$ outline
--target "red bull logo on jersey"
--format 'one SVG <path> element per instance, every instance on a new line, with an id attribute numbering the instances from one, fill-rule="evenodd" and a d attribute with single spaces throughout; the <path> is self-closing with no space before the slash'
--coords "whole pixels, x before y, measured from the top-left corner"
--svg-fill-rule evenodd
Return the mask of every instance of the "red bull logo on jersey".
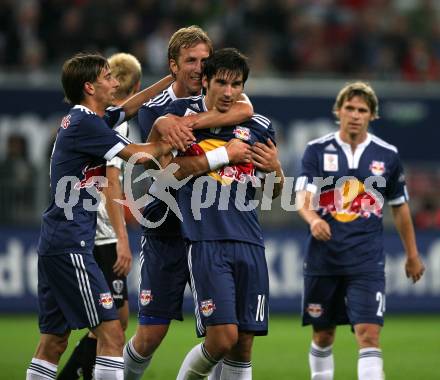
<path id="1" fill-rule="evenodd" d="M 142 306 L 147 306 L 153 299 L 153 297 L 151 293 L 151 290 L 142 289 L 139 296 L 139 301 Z"/>
<path id="2" fill-rule="evenodd" d="M 66 129 L 70 126 L 70 123 L 71 115 L 69 114 L 64 117 L 63 118 L 61 122 L 61 128 Z"/>
<path id="3" fill-rule="evenodd" d="M 323 309 L 321 305 L 322 304 L 316 304 L 310 303 L 306 309 L 307 313 L 313 318 L 319 318 L 323 313 Z"/>
<path id="4" fill-rule="evenodd" d="M 113 300 L 112 296 L 110 292 L 106 292 L 108 293 L 101 293 L 100 296 L 99 303 L 103 308 L 107 309 L 111 309 L 113 306 Z"/>
<path id="5" fill-rule="evenodd" d="M 212 299 L 208 299 L 208 300 L 201 301 L 200 310 L 205 317 L 208 317 L 213 314 L 214 310 L 216 309 Z"/>
<path id="6" fill-rule="evenodd" d="M 240 139 L 244 141 L 249 141 L 251 137 L 251 133 L 249 128 L 240 126 L 237 126 L 233 131 L 235 138 Z"/>
<path id="7" fill-rule="evenodd" d="M 244 183 L 249 177 L 253 181 L 255 177 L 255 169 L 252 163 L 247 164 L 243 164 L 230 166 L 226 166 L 218 170 L 218 174 L 221 178 L 222 184 L 230 185 L 233 181 Z"/>
<path id="8" fill-rule="evenodd" d="M 373 193 L 367 193 L 363 184 L 356 179 L 350 179 L 343 184 L 340 188 L 335 188 L 321 193 L 319 201 L 319 208 L 322 212 L 324 216 L 329 213 L 339 222 L 351 222 L 360 217 L 367 218 L 373 214 L 378 217 L 382 217 L 382 205 L 380 201 L 374 197 Z"/>
<path id="9" fill-rule="evenodd" d="M 94 186 L 99 190 L 102 190 L 103 184 L 104 179 L 105 181 L 105 173 L 106 175 L 105 166 L 103 164 L 93 167 L 89 167 L 89 164 L 82 170 L 83 178 L 78 182 L 74 185 L 75 190 L 79 190 L 84 188 L 88 188 Z"/>
<path id="10" fill-rule="evenodd" d="M 380 176 L 381 176 L 384 174 L 385 170 L 385 166 L 384 162 L 380 161 L 377 161 L 373 160 L 370 165 L 369 168 L 373 175 Z"/>

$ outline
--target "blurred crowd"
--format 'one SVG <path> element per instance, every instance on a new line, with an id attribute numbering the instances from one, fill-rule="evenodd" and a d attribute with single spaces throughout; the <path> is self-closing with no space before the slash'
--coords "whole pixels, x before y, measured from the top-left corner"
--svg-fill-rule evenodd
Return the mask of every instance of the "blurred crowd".
<path id="1" fill-rule="evenodd" d="M 202 26 L 212 38 L 216 47 L 235 46 L 251 57 L 252 75 L 281 76 L 309 78 L 358 76 L 367 79 L 419 81 L 440 81 L 440 2 L 431 0 L 177 0 L 0 0 L 0 70 L 35 72 L 50 70 L 58 73 L 60 65 L 66 58 L 79 51 L 100 51 L 107 56 L 114 51 L 127 51 L 137 56 L 144 66 L 145 73 L 157 75 L 166 72 L 166 48 L 169 37 L 179 27 L 194 24 Z"/>

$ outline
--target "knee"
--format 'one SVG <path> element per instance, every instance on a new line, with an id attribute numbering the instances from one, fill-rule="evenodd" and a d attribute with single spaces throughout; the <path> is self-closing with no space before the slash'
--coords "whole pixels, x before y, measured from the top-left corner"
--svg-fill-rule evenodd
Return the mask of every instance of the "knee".
<path id="1" fill-rule="evenodd" d="M 208 352 L 217 360 L 222 358 L 231 351 L 233 347 L 237 345 L 239 336 L 238 333 L 237 326 L 233 325 L 221 325 L 217 326 L 212 326 L 208 327 L 207 336 L 205 342 L 205 346 Z"/>
<path id="2" fill-rule="evenodd" d="M 168 330 L 168 325 L 153 325 L 149 326 L 139 326 L 136 332 L 136 334 L 133 340 L 133 344 L 136 351 L 141 355 L 145 357 L 152 355 L 159 346 L 166 335 Z"/>
<path id="3" fill-rule="evenodd" d="M 112 329 L 109 329 L 99 336 L 97 340 L 100 340 L 102 345 L 104 349 L 114 351 L 122 351 L 125 341 L 125 337 L 122 328 L 116 328 Z"/>
<path id="4" fill-rule="evenodd" d="M 65 351 L 67 347 L 68 343 L 68 334 L 62 336 L 48 335 L 44 335 L 41 339 L 36 353 L 36 357 L 41 358 L 50 362 L 57 363 L 62 355 Z"/>
<path id="5" fill-rule="evenodd" d="M 315 330 L 313 334 L 313 340 L 315 344 L 322 348 L 328 347 L 329 346 L 333 344 L 335 336 L 335 330 L 333 329 L 328 329 L 324 330 Z"/>
<path id="6" fill-rule="evenodd" d="M 128 319 L 122 319 L 120 320 L 121 324 L 121 327 L 124 332 L 125 332 L 128 326 Z"/>
<path id="7" fill-rule="evenodd" d="M 356 334 L 357 341 L 360 348 L 373 347 L 379 347 L 380 327 L 378 326 L 356 326 L 355 330 Z"/>

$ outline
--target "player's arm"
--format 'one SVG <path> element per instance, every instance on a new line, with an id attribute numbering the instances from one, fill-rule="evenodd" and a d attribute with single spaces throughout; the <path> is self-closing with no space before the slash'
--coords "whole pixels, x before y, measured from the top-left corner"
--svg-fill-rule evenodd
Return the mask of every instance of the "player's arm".
<path id="1" fill-rule="evenodd" d="M 411 279 L 415 283 L 421 278 L 425 270 L 425 268 L 417 249 L 415 234 L 410 211 L 408 203 L 404 203 L 400 205 L 392 207 L 392 212 L 396 228 L 398 231 L 406 253 L 406 262 L 405 266 L 406 276 Z"/>
<path id="2" fill-rule="evenodd" d="M 156 119 L 147 140 L 149 142 L 164 140 L 169 142 L 173 147 L 175 149 L 183 152 L 186 150 L 187 146 L 186 142 L 189 140 L 193 142 L 195 138 L 192 132 L 193 121 L 185 117 L 180 117 L 170 113 L 167 114 Z"/>
<path id="3" fill-rule="evenodd" d="M 120 168 L 113 166 L 107 166 L 106 171 L 106 175 L 108 182 L 108 186 L 103 188 L 103 192 L 106 198 L 106 202 L 105 206 L 112 226 L 117 237 L 117 260 L 113 267 L 114 272 L 118 275 L 122 275 L 127 276 L 131 268 L 132 260 L 132 255 L 129 244 L 128 235 L 125 223 L 124 216 L 123 206 L 115 201 L 115 199 L 122 199 L 123 195 L 119 178 L 120 176 Z"/>
<path id="4" fill-rule="evenodd" d="M 284 184 L 284 175 L 278 155 L 278 151 L 276 146 L 269 137 L 266 144 L 261 143 L 257 141 L 252 147 L 252 160 L 255 166 L 259 171 L 267 173 L 271 173 L 275 172 L 276 183 L 275 181 L 274 186 L 272 197 L 274 199 L 280 195 Z"/>
<path id="5" fill-rule="evenodd" d="M 172 76 L 168 75 L 152 85 L 145 89 L 139 92 L 131 97 L 121 105 L 125 113 L 125 120 L 132 118 L 138 111 L 141 106 L 146 102 L 162 91 L 170 85 L 174 80 Z"/>
<path id="6" fill-rule="evenodd" d="M 148 165 L 148 163 L 152 161 L 152 158 L 158 159 L 162 156 L 170 153 L 173 148 L 168 142 L 164 141 L 158 141 L 150 143 L 142 144 L 134 144 L 132 143 L 125 146 L 117 155 L 125 161 L 129 161 L 132 156 L 139 154 L 139 156 L 135 158 L 134 164 L 139 164 Z"/>
<path id="7" fill-rule="evenodd" d="M 323 241 L 328 241 L 331 237 L 331 230 L 329 224 L 325 220 L 320 217 L 318 213 L 314 210 L 312 201 L 315 194 L 311 192 L 306 190 L 305 190 L 295 192 L 298 198 L 296 203 L 301 205 L 298 211 L 300 216 L 309 226 L 312 235 L 315 239 Z"/>
<path id="8" fill-rule="evenodd" d="M 171 161 L 179 165 L 179 169 L 174 174 L 175 177 L 180 180 L 191 175 L 198 176 L 208 172 L 216 170 L 226 165 L 231 164 L 247 163 L 250 162 L 251 156 L 251 148 L 248 144 L 238 139 L 232 139 L 223 146 L 203 154 L 196 156 L 188 156 L 176 157 Z"/>
<path id="9" fill-rule="evenodd" d="M 234 103 L 228 112 L 220 112 L 216 109 L 191 115 L 184 117 L 186 119 L 193 122 L 192 128 L 195 129 L 218 128 L 239 124 L 250 119 L 253 115 L 254 112 L 252 104 L 246 94 L 242 94 L 238 101 Z"/>

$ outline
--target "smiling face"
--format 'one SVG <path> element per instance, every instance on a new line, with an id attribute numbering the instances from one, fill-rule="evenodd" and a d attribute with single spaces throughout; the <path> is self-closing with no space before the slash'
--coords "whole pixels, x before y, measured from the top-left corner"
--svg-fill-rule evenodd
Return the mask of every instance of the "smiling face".
<path id="1" fill-rule="evenodd" d="M 116 91 L 119 85 L 118 80 L 112 76 L 110 68 L 106 65 L 101 71 L 97 79 L 91 84 L 94 89 L 94 96 L 97 103 L 106 108 L 114 104 Z"/>
<path id="2" fill-rule="evenodd" d="M 341 107 L 335 111 L 335 113 L 340 123 L 340 128 L 341 138 L 357 139 L 360 141 L 366 137 L 369 124 L 370 121 L 374 119 L 373 115 L 366 101 L 360 96 L 354 96 L 350 99 L 344 100 Z"/>
<path id="3" fill-rule="evenodd" d="M 199 43 L 193 46 L 185 48 L 183 47 L 180 48 L 180 53 L 177 59 L 178 60 L 170 59 L 170 68 L 176 79 L 175 85 L 173 87 L 174 91 L 178 97 L 185 97 L 200 94 L 202 83 L 201 84 L 202 67 L 202 63 L 210 55 L 210 49 L 206 43 Z"/>
<path id="4" fill-rule="evenodd" d="M 209 110 L 214 108 L 221 112 L 227 112 L 238 99 L 242 93 L 244 85 L 243 78 L 243 74 L 224 70 L 220 70 L 208 81 L 206 75 L 203 79 L 203 86 L 207 89 L 206 98 L 206 104 Z"/>

